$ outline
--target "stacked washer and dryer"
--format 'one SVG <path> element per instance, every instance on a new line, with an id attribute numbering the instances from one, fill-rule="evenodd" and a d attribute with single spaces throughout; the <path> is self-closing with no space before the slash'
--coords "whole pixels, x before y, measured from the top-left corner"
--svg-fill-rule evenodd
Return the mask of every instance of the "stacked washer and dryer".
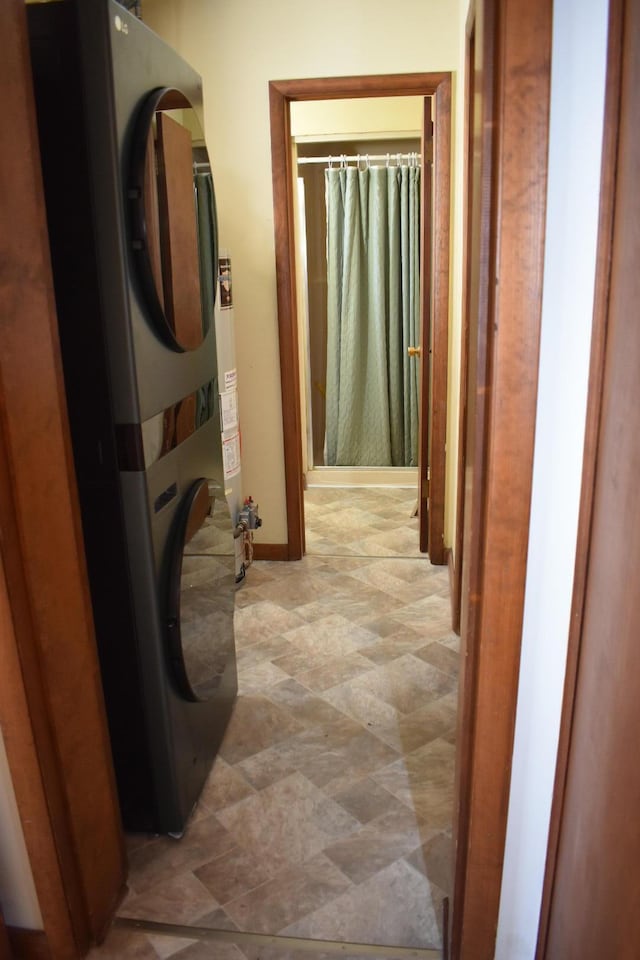
<path id="1" fill-rule="evenodd" d="M 112 0 L 58 0 L 28 7 L 33 68 L 63 366 L 91 594 L 112 749 L 124 825 L 126 829 L 181 834 L 206 779 L 230 716 L 237 689 L 233 625 L 236 571 L 235 528 L 224 489 L 239 490 L 239 465 L 222 453 L 220 397 L 226 395 L 228 415 L 230 385 L 219 385 L 214 313 L 219 283 L 215 202 L 201 126 L 202 88 L 199 76 L 141 22 Z M 232 370 L 233 364 L 221 359 L 220 368 Z"/>

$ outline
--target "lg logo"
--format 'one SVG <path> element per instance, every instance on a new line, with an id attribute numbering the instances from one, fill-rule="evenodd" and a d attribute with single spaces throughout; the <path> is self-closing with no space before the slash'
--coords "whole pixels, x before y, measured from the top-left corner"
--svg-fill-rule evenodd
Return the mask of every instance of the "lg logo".
<path id="1" fill-rule="evenodd" d="M 114 22 L 117 31 L 121 32 L 128 35 L 128 24 L 122 20 L 122 19 L 119 15 L 115 15 Z"/>

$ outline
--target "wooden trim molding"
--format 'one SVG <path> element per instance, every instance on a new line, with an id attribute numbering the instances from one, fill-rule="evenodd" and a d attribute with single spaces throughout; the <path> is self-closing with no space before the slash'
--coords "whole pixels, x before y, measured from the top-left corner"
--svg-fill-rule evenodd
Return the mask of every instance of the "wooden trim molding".
<path id="1" fill-rule="evenodd" d="M 584 614 L 596 472 L 596 461 L 601 417 L 613 234 L 617 152 L 620 122 L 620 98 L 623 42 L 623 0 L 611 0 L 609 11 L 607 70 L 604 116 L 603 148 L 593 322 L 585 433 L 584 458 L 576 550 L 576 559 L 558 754 L 536 956 L 536 960 L 545 958 L 565 796 L 568 763 Z"/>
<path id="2" fill-rule="evenodd" d="M 45 932 L 14 927 L 8 927 L 8 936 L 11 949 L 10 960 L 56 960 L 50 948 Z"/>
<path id="3" fill-rule="evenodd" d="M 433 97 L 423 97 L 422 136 L 421 190 L 419 279 L 420 283 L 420 327 L 419 342 L 422 347 L 419 360 L 419 381 L 418 448 L 417 467 L 418 479 L 417 500 L 419 551 L 428 554 L 431 523 L 430 509 L 429 452 L 432 425 L 428 399 L 431 394 L 431 357 L 433 294 L 434 287 L 431 269 L 425 269 L 425 264 L 433 264 L 434 232 L 433 195 L 433 165 L 425 161 L 428 156 L 434 157 L 434 146 Z"/>
<path id="4" fill-rule="evenodd" d="M 1 904 L 0 907 L 0 960 L 12 960 L 12 953 L 9 938 L 2 911 Z"/>
<path id="5" fill-rule="evenodd" d="M 433 98 L 434 129 L 433 206 L 433 240 L 431 338 L 431 433 L 429 447 L 430 484 L 428 555 L 432 563 L 440 565 L 446 563 L 444 538 L 447 405 L 450 258 L 451 136 L 451 78 L 447 76 L 438 83 Z"/>
<path id="6" fill-rule="evenodd" d="M 452 628 L 454 632 L 459 633 L 459 626 L 456 620 L 459 612 L 455 604 L 455 600 L 454 585 L 456 581 L 457 573 L 455 562 L 455 556 L 452 548 L 448 547 L 445 550 L 445 562 L 447 566 L 449 583 L 451 611 L 452 623 Z"/>
<path id="7" fill-rule="evenodd" d="M 288 559 L 294 560 L 303 557 L 305 548 L 303 482 L 301 457 L 302 447 L 302 434 L 300 404 L 299 354 L 295 286 L 293 201 L 291 195 L 290 113 L 288 99 L 271 83 L 269 87 L 273 186 L 276 272 L 284 445 L 286 506 L 288 534 Z"/>
<path id="8" fill-rule="evenodd" d="M 288 101 L 329 100 L 334 99 L 397 96 L 431 96 L 435 94 L 440 83 L 450 79 L 450 72 L 422 73 L 331 77 L 272 81 L 269 86 L 278 91 L 279 95 Z"/>
<path id="9" fill-rule="evenodd" d="M 6 42 L 6 56 L 0 60 L 0 83 L 6 99 L 5 122 L 0 132 L 0 221 L 14 226 L 0 236 L 0 658 L 0 721 L 47 939 L 55 960 L 76 958 L 105 931 L 124 886 L 125 858 L 94 636 L 62 378 L 28 48 L 25 7 L 21 0 L 11 0 L 0 6 L 0 32 Z"/>
<path id="10" fill-rule="evenodd" d="M 479 246 L 473 247 L 470 338 L 467 470 L 472 474 L 465 504 L 462 628 L 463 665 L 457 778 L 456 851 L 452 954 L 455 960 L 485 960 L 494 954 L 500 898 L 518 684 L 529 528 L 544 254 L 552 12 L 552 2 L 476 0 L 476 74 L 480 84 L 474 95 L 484 101 L 484 115 L 475 132 L 483 158 L 473 218 L 480 226 Z"/>
<path id="11" fill-rule="evenodd" d="M 253 548 L 253 558 L 256 560 L 281 561 L 285 561 L 290 559 L 289 554 L 289 548 L 287 543 L 254 543 Z M 246 575 L 251 579 L 251 572 Z"/>
<path id="12" fill-rule="evenodd" d="M 463 181 L 465 193 L 463 201 L 463 230 L 462 243 L 464 255 L 461 302 L 462 306 L 460 350 L 457 486 L 456 495 L 456 522 L 453 552 L 455 561 L 454 577 L 451 586 L 452 628 L 456 633 L 460 633 L 462 593 L 462 571 L 463 563 L 467 428 L 469 331 L 470 325 L 470 282 L 469 274 L 472 256 L 471 227 L 473 190 L 472 173 L 473 139 L 474 131 L 472 113 L 474 101 L 475 73 L 473 68 L 475 60 L 475 3 L 471 0 L 466 27 L 465 58 L 464 127 Z"/>
<path id="13" fill-rule="evenodd" d="M 444 564 L 444 489 L 446 417 L 446 387 L 448 359 L 450 208 L 451 74 L 444 72 L 284 80 L 272 81 L 269 86 L 277 291 L 288 535 L 288 559 L 300 559 L 305 552 L 300 381 L 295 286 L 295 257 L 290 136 L 290 102 L 297 101 L 371 97 L 410 96 L 433 97 L 435 106 L 434 166 L 435 190 L 433 215 L 436 238 L 433 261 L 433 296 L 434 314 L 432 326 L 433 382 L 432 394 L 438 391 L 432 407 L 430 536 L 428 543 L 431 562 Z"/>

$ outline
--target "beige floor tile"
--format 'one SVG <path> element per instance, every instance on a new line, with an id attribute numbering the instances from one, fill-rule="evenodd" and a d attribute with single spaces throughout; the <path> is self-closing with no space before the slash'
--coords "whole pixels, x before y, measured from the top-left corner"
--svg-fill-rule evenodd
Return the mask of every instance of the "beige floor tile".
<path id="1" fill-rule="evenodd" d="M 354 579 L 359 580 L 392 597 L 405 603 L 409 603 L 415 600 L 417 591 L 415 585 L 396 575 L 393 564 L 401 561 L 378 561 L 355 571 L 349 575 Z"/>
<path id="2" fill-rule="evenodd" d="M 450 826 L 452 813 L 455 748 L 441 738 L 434 740 L 393 764 L 371 775 L 373 779 L 415 811 L 417 818 L 436 829 L 444 829 Z"/>
<path id="3" fill-rule="evenodd" d="M 351 786 L 333 795 L 334 800 L 342 806 L 362 824 L 366 824 L 378 817 L 399 810 L 407 812 L 408 808 L 376 782 L 367 777 L 356 782 Z"/>
<path id="4" fill-rule="evenodd" d="M 259 752 L 266 747 L 285 739 L 304 729 L 304 725 L 297 720 L 291 713 L 264 696 L 254 695 L 240 697 L 235 706 L 228 729 L 220 749 L 220 754 L 229 764 L 233 765 Z"/>
<path id="5" fill-rule="evenodd" d="M 89 952 L 87 960 L 124 960 L 158 960 L 159 955 L 145 934 L 126 930 L 112 929 L 103 943 Z M 174 941 L 183 946 L 185 941 Z"/>
<path id="6" fill-rule="evenodd" d="M 171 879 L 177 875 L 191 871 L 211 859 L 211 850 L 222 852 L 233 847 L 233 840 L 223 826 L 213 814 L 188 823 L 184 836 L 179 841 L 165 836 L 155 838 L 137 849 L 129 856 L 129 870 L 128 883 L 133 893 L 143 893 L 158 884 Z"/>
<path id="7" fill-rule="evenodd" d="M 331 938 L 353 942 L 364 942 L 413 947 L 439 946 L 440 938 L 436 910 L 425 888 L 424 878 L 405 861 L 399 859 L 360 884 L 351 887 L 335 900 L 281 931 L 285 935 L 316 939 Z"/>
<path id="8" fill-rule="evenodd" d="M 300 760 L 296 766 L 310 781 L 330 795 L 343 791 L 365 776 L 369 775 L 394 761 L 397 755 L 395 750 L 367 731 L 363 730 L 340 746 L 335 745 Z"/>
<path id="9" fill-rule="evenodd" d="M 267 599 L 286 609 L 293 610 L 304 602 L 312 602 L 322 591 L 322 584 L 320 578 L 314 575 L 301 575 L 300 577 L 294 578 L 290 576 L 272 581 L 257 589 L 262 599 Z"/>
<path id="10" fill-rule="evenodd" d="M 384 702 L 370 692 L 367 688 L 357 684 L 357 677 L 354 681 L 340 684 L 328 690 L 324 693 L 325 698 L 337 708 L 363 725 L 374 732 L 378 727 L 392 724 L 396 721 L 397 713 L 394 707 Z"/>
<path id="11" fill-rule="evenodd" d="M 218 903 L 207 888 L 193 874 L 189 872 L 178 875 L 155 885 L 144 893 L 137 895 L 128 895 L 120 907 L 119 916 L 178 924 L 190 924 L 217 907 Z"/>
<path id="12" fill-rule="evenodd" d="M 451 896 L 453 891 L 453 859 L 454 851 L 451 833 L 438 832 L 424 843 L 410 855 L 404 857 L 408 862 L 426 876 L 429 880 Z"/>
<path id="13" fill-rule="evenodd" d="M 147 934 L 147 939 L 152 945 L 159 960 L 166 960 L 166 958 L 175 958 L 182 951 L 194 944 L 194 940 L 186 938 L 179 938 L 167 936 L 159 936 Z"/>
<path id="14" fill-rule="evenodd" d="M 359 822 L 298 772 L 266 788 L 259 793 L 219 812 L 218 817 L 239 846 L 252 851 L 257 860 L 276 868 L 301 863 L 323 850 L 328 844 L 349 834 L 359 828 Z"/>
<path id="15" fill-rule="evenodd" d="M 457 679 L 459 669 L 459 655 L 457 651 L 452 649 L 437 641 L 436 641 L 414 651 L 414 655 L 437 667 L 440 670 Z"/>
<path id="16" fill-rule="evenodd" d="M 374 666 L 368 656 L 368 651 L 374 647 L 371 645 L 357 652 L 338 658 L 332 657 L 325 660 L 321 665 L 309 670 L 297 673 L 298 682 L 312 690 L 322 692 L 341 683 L 351 680 L 371 670 Z"/>
<path id="17" fill-rule="evenodd" d="M 430 664 L 410 654 L 406 654 L 367 673 L 353 681 L 352 688 L 366 690 L 373 696 L 387 703 L 400 713 L 409 714 L 432 699 L 445 695 L 453 690 L 456 683 L 451 677 Z"/>
<path id="18" fill-rule="evenodd" d="M 335 864 L 323 855 L 318 855 L 303 863 L 288 866 L 260 887 L 226 904 L 226 912 L 244 929 L 259 933 L 271 933 L 276 932 L 334 900 L 350 886 L 350 882 Z"/>
<path id="19" fill-rule="evenodd" d="M 397 716 L 395 723 L 374 729 L 375 734 L 403 755 L 407 755 L 437 738 L 448 739 L 449 735 L 455 735 L 458 703 L 457 690 L 435 700 L 431 700 L 422 707 L 410 714 Z"/>
<path id="20" fill-rule="evenodd" d="M 295 772 L 295 767 L 289 762 L 287 758 L 280 755 L 275 748 L 270 748 L 239 762 L 238 768 L 246 779 L 259 791 Z"/>
<path id="21" fill-rule="evenodd" d="M 273 660 L 286 654 L 290 649 L 290 644 L 282 635 L 272 635 L 246 646 L 238 646 L 237 661 L 239 671 L 245 670 L 267 660 Z M 300 624 L 305 622 L 298 618 Z"/>
<path id="22" fill-rule="evenodd" d="M 304 685 L 303 678 L 309 676 L 302 674 L 299 681 L 292 678 L 270 687 L 268 691 L 269 698 L 276 704 L 281 704 L 295 715 L 296 719 L 307 727 L 333 723 L 342 719 L 342 715 L 324 699 L 316 694 L 315 690 L 320 688 L 309 683 Z M 358 664 L 361 660 L 365 670 L 371 668 L 370 663 L 357 655 L 351 655 L 358 658 Z M 342 662 L 351 660 L 351 657 L 345 657 Z M 349 672 L 347 667 L 344 672 Z"/>
<path id="23" fill-rule="evenodd" d="M 362 655 L 377 665 L 383 665 L 397 659 L 407 653 L 411 653 L 420 648 L 424 645 L 424 638 L 408 625 L 402 625 L 396 621 L 389 621 L 393 626 L 393 631 L 381 639 L 375 644 L 362 651 Z"/>
<path id="24" fill-rule="evenodd" d="M 325 853 L 355 885 L 360 883 L 395 861 L 417 850 L 432 832 L 427 828 L 421 827 L 414 814 L 407 806 L 397 808 L 374 819 L 356 833 L 325 848 Z"/>
<path id="25" fill-rule="evenodd" d="M 201 794 L 198 806 L 211 812 L 229 805 L 253 793 L 254 789 L 242 775 L 240 771 L 226 763 L 222 757 L 218 756 Z"/>
<path id="26" fill-rule="evenodd" d="M 322 656 L 343 656 L 374 643 L 376 639 L 375 635 L 338 614 L 334 614 L 287 632 L 285 636 L 287 641 L 294 647 L 311 657 L 318 653 Z"/>
<path id="27" fill-rule="evenodd" d="M 230 850 L 196 870 L 195 875 L 216 900 L 219 904 L 223 905 L 267 881 L 274 872 L 264 860 L 257 861 L 251 852 L 236 846 Z"/>
<path id="28" fill-rule="evenodd" d="M 288 679 L 288 674 L 271 661 L 265 660 L 245 667 L 240 665 L 238 673 L 238 696 L 264 693 L 267 688 Z"/>
<path id="29" fill-rule="evenodd" d="M 236 944 L 218 941 L 204 941 L 190 941 L 180 952 L 164 955 L 171 957 L 171 960 L 246 960 L 246 955 Z M 153 938 L 152 942 L 156 945 L 160 938 Z"/>
<path id="30" fill-rule="evenodd" d="M 275 665 L 286 673 L 289 677 L 296 677 L 300 674 L 309 671 L 311 664 L 317 669 L 335 664 L 336 660 L 335 656 L 328 653 L 322 653 L 318 652 L 310 659 L 308 651 L 300 649 L 293 649 L 292 652 L 276 659 Z"/>
<path id="31" fill-rule="evenodd" d="M 278 946 L 255 946 L 243 945 L 243 950 L 248 960 L 336 960 L 336 952 L 324 952 L 321 947 L 314 949 L 313 953 L 307 950 Z M 378 954 L 374 955 L 356 954 L 341 950 L 339 954 L 340 960 L 394 960 L 393 952 L 389 952 L 388 958 L 381 958 Z"/>
<path id="32" fill-rule="evenodd" d="M 262 600 L 257 603 L 253 603 L 236 611 L 235 619 L 236 643 L 240 649 L 268 638 L 278 636 L 301 625 L 304 621 L 297 613 L 287 610 L 268 600 Z"/>
<path id="33" fill-rule="evenodd" d="M 326 489 L 306 491 L 307 555 L 297 563 L 256 562 L 236 594 L 236 638 L 241 693 L 218 758 L 183 841 L 145 837 L 127 838 L 131 862 L 129 908 L 155 916 L 191 917 L 204 926 L 408 946 L 436 946 L 441 942 L 442 900 L 448 887 L 457 699 L 455 688 L 459 642 L 451 630 L 448 570 L 432 566 L 418 550 L 415 490 Z M 134 936 L 120 934 L 115 954 L 120 960 L 183 956 L 183 960 L 304 960 L 287 946 L 253 948 L 241 943 L 203 942 Z"/>

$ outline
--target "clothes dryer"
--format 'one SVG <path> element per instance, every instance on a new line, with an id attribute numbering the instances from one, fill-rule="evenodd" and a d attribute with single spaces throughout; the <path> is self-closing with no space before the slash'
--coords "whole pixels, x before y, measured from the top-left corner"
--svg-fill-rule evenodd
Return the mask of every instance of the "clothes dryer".
<path id="1" fill-rule="evenodd" d="M 27 8 L 64 375 L 104 693 L 123 820 L 128 829 L 180 834 L 197 800 L 228 722 L 237 689 L 233 628 L 235 564 L 232 523 L 224 494 L 214 317 L 217 260 L 215 207 L 212 183 L 201 175 L 207 159 L 201 127 L 202 89 L 199 76 L 141 22 L 112 0 L 57 0 Z"/>

